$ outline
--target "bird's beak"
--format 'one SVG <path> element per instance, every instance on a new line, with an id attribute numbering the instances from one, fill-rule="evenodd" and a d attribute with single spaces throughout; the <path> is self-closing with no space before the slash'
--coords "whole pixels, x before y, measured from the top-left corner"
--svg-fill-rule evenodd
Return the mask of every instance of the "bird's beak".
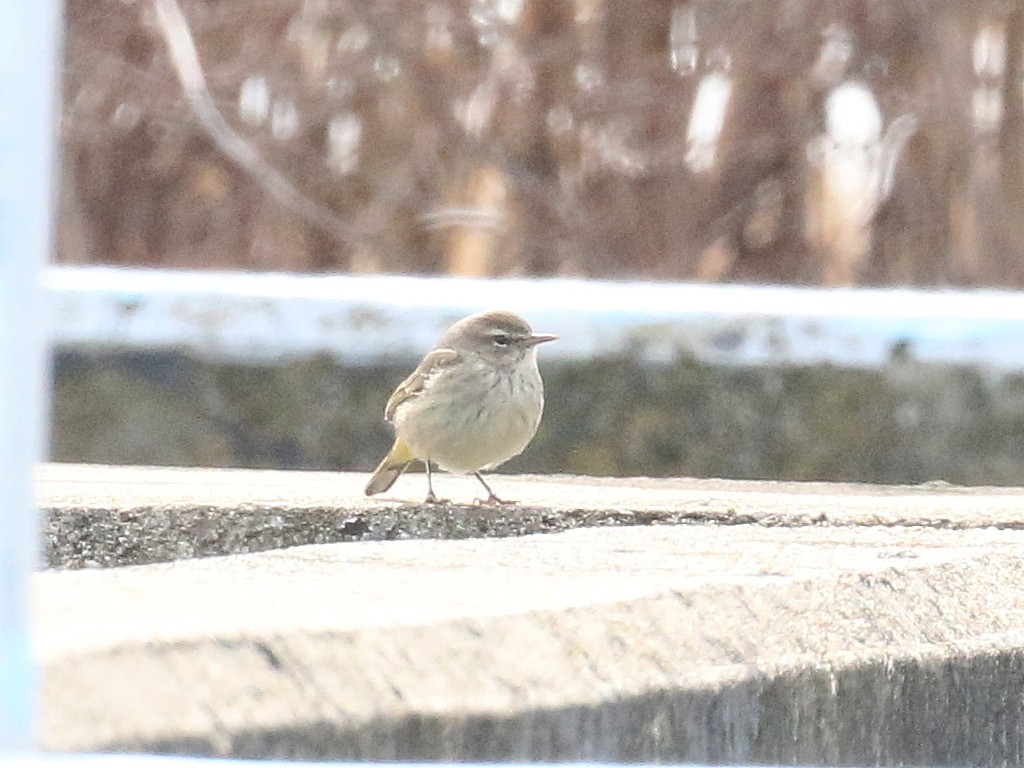
<path id="1" fill-rule="evenodd" d="M 556 340 L 560 337 L 553 334 L 533 334 L 524 340 L 524 342 L 527 347 L 531 347 L 539 344 Z"/>

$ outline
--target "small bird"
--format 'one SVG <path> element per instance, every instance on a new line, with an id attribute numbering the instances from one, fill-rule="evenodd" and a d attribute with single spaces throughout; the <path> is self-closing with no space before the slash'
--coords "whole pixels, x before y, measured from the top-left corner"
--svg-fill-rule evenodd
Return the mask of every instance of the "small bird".
<path id="1" fill-rule="evenodd" d="M 536 433 L 544 406 L 543 386 L 537 363 L 537 345 L 558 339 L 556 335 L 534 333 L 526 321 L 511 312 L 491 311 L 466 317 L 452 325 L 409 377 L 399 384 L 385 406 L 385 419 L 394 425 L 396 436 L 392 447 L 372 475 L 364 492 L 369 496 L 387 491 L 414 460 L 424 461 L 429 492 L 424 503 L 440 503 L 433 490 L 431 468 L 433 464 L 446 471 L 473 474 L 487 492 L 486 504 L 508 503 L 496 496 L 479 471 L 494 468 L 522 452 Z"/>

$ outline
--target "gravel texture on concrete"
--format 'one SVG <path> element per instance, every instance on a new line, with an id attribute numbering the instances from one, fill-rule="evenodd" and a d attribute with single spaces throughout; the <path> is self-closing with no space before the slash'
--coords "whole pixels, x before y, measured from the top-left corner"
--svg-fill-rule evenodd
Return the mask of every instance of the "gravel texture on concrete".
<path id="1" fill-rule="evenodd" d="M 436 478 L 437 491 L 455 502 L 447 505 L 424 505 L 425 477 L 415 472 L 403 476 L 388 495 L 368 499 L 362 494 L 366 474 L 238 470 L 210 470 L 49 464 L 38 469 L 38 503 L 45 513 L 43 562 L 50 567 L 105 567 L 160 562 L 192 557 L 253 552 L 307 544 L 373 540 L 482 538 L 556 532 L 583 527 L 677 524 L 732 525 L 754 523 L 764 526 L 850 525 L 1017 529 L 1024 527 L 1024 490 L 1011 488 L 967 488 L 941 483 L 907 486 L 639 478 L 585 478 L 570 476 L 495 476 L 492 483 L 499 495 L 519 501 L 515 507 L 489 508 L 473 504 L 481 488 L 473 479 L 441 475 Z"/>
<path id="2" fill-rule="evenodd" d="M 39 498 L 53 522 L 78 516 L 105 523 L 92 551 L 101 564 L 164 560 L 146 565 L 43 570 L 35 583 L 36 654 L 42 664 L 41 737 L 47 748 L 318 759 L 573 760 L 844 764 L 991 765 L 1024 762 L 1024 581 L 1021 489 L 905 488 L 791 484 L 499 477 L 497 491 L 521 499 L 521 508 L 427 507 L 417 504 L 424 478 L 404 478 L 389 501 L 360 498 L 361 475 L 47 466 L 40 469 Z M 366 538 L 393 539 L 286 547 L 303 541 L 230 536 L 232 528 L 300 530 L 311 519 L 364 521 Z M 471 481 L 441 476 L 438 490 L 463 501 L 476 492 Z M 176 512 L 151 528 L 124 527 L 155 510 Z M 116 528 L 126 538 L 143 535 L 133 551 L 111 546 Z M 202 558 L 245 546 L 269 551 Z"/>

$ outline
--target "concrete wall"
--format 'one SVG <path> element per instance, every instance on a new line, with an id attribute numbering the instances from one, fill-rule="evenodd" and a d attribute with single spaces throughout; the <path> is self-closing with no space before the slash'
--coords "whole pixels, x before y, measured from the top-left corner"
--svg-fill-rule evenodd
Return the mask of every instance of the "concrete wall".
<path id="1" fill-rule="evenodd" d="M 936 484 L 916 487 L 557 477 L 495 478 L 503 493 L 520 500 L 519 507 L 475 508 L 471 478 L 438 478 L 453 505 L 421 505 L 423 478 L 403 478 L 384 500 L 362 497 L 363 474 L 154 469 L 56 465 L 39 470 L 39 500 L 49 517 L 48 546 L 60 568 L 37 574 L 34 586 L 35 655 L 42 667 L 41 738 L 49 749 L 317 759 L 568 760 L 847 765 L 1018 765 L 1024 758 L 1024 581 L 1021 489 L 972 489 Z"/>
<path id="2" fill-rule="evenodd" d="M 99 268 L 57 268 L 48 275 L 54 306 L 56 357 L 52 457 L 58 461 L 367 470 L 385 452 L 390 433 L 380 417 L 387 397 L 453 319 L 499 305 L 519 311 L 539 329 L 561 335 L 541 352 L 549 406 L 536 442 L 507 470 L 605 475 L 677 475 L 754 478 L 1014 484 L 1024 475 L 1024 301 L 1013 293 L 891 290 L 812 290 L 793 287 L 591 282 L 576 280 L 443 280 L 423 278 L 169 272 Z"/>

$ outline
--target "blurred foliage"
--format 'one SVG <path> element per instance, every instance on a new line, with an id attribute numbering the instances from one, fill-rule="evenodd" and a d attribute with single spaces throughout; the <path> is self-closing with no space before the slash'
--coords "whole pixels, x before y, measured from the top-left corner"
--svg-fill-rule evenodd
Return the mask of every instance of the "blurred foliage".
<path id="1" fill-rule="evenodd" d="M 700 365 L 689 360 L 655 367 L 624 356 L 579 365 L 543 365 L 548 403 L 539 433 L 524 453 L 501 469 L 522 472 L 920 483 L 939 479 L 962 484 L 1019 485 L 1024 473 L 1024 376 L 993 377 L 974 371 L 897 360 L 885 371 L 814 368 L 738 368 Z M 167 354 L 91 354 L 63 352 L 57 358 L 51 455 L 54 461 L 361 470 L 372 469 L 389 447 L 392 432 L 382 419 L 383 403 L 409 367 L 353 368 L 323 358 L 270 367 L 215 364 Z"/>
<path id="2" fill-rule="evenodd" d="M 1024 12 L 1019 3 L 840 0 L 698 0 L 694 2 L 578 0 L 194 0 L 183 3 L 185 35 L 155 11 L 161 0 L 68 0 L 67 11 L 58 261 L 185 267 L 470 274 L 559 274 L 666 279 L 795 281 L 805 283 L 1024 285 L 1022 78 Z M 168 52 L 192 37 L 202 66 L 200 89 Z M 203 103 L 225 122 L 220 129 L 200 117 Z"/>

